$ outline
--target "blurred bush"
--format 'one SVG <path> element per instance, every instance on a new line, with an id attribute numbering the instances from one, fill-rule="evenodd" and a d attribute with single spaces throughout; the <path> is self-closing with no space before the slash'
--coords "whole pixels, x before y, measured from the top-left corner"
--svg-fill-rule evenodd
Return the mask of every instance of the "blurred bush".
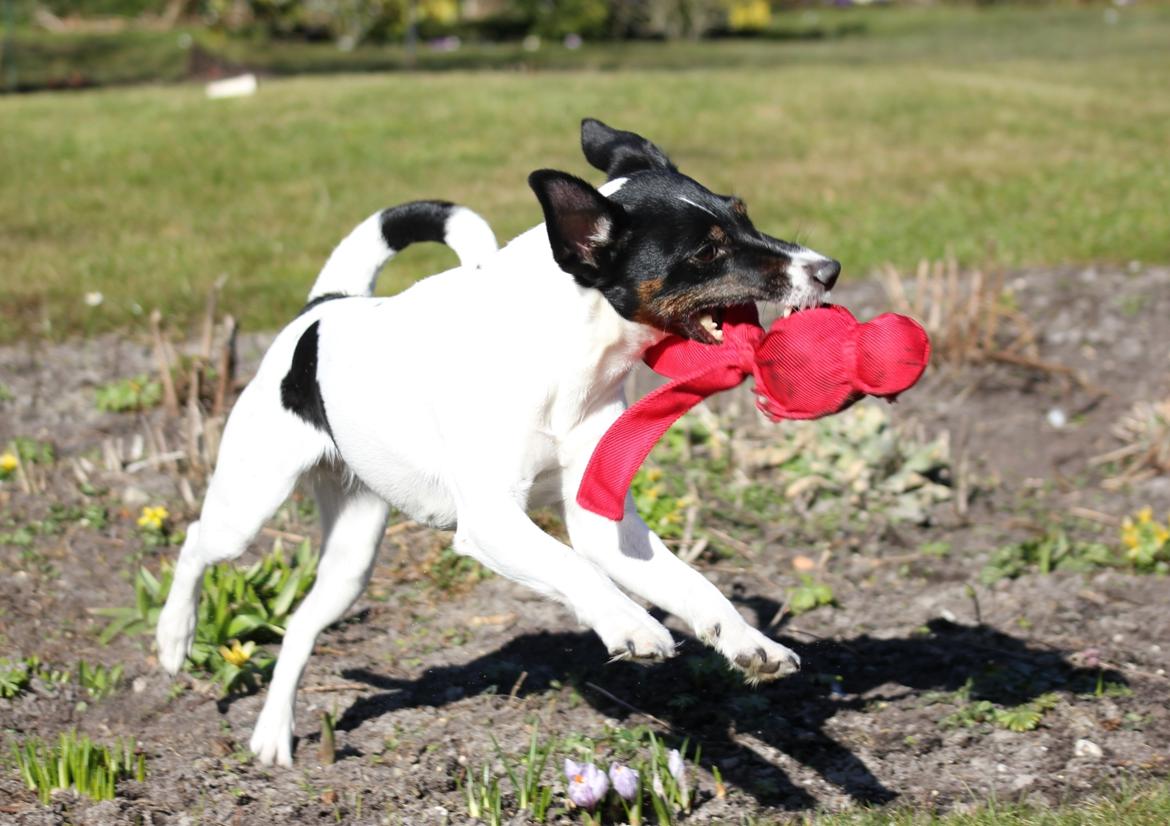
<path id="1" fill-rule="evenodd" d="M 362 43 L 402 41 L 413 16 L 417 35 L 425 41 L 453 35 L 472 41 L 516 40 L 531 34 L 558 41 L 572 34 L 587 39 L 697 39 L 713 33 L 763 33 L 771 27 L 773 0 L 42 0 L 10 0 L 10 15 L 21 24 L 37 21 L 39 7 L 59 20 L 152 18 L 167 25 L 181 21 L 205 25 L 234 35 L 301 39 L 311 41 L 332 40 L 345 49 Z"/>
<path id="2" fill-rule="evenodd" d="M 42 6 L 58 17 L 139 17 L 146 14 L 163 14 L 169 0 L 43 0 L 38 4 L 27 3 L 28 8 L 37 5 Z"/>

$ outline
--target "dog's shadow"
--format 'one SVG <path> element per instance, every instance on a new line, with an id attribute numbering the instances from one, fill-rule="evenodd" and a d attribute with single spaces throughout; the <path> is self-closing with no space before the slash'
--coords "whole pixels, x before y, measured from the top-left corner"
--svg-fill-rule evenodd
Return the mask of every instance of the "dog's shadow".
<path id="1" fill-rule="evenodd" d="M 370 719 L 408 707 L 440 707 L 467 696 L 489 692 L 530 696 L 553 690 L 553 683 L 572 684 L 589 703 L 608 716 L 643 724 L 651 714 L 670 729 L 651 723 L 668 742 L 678 743 L 684 736 L 701 743 L 704 763 L 716 762 L 726 780 L 753 795 L 761 804 L 795 810 L 812 808 L 817 802 L 764 753 L 772 749 L 808 767 L 862 804 L 882 804 L 899 795 L 876 778 L 860 757 L 826 731 L 826 725 L 840 710 L 860 710 L 872 704 L 915 696 L 929 702 L 929 692 L 960 692 L 964 698 L 1016 706 L 1054 689 L 1092 690 L 1103 674 L 1076 667 L 1054 650 L 1030 647 L 1027 642 L 987 626 L 965 626 L 938 619 L 908 638 L 878 639 L 863 635 L 846 640 L 806 641 L 781 638 L 804 658 L 804 672 L 752 689 L 716 655 L 693 640 L 685 640 L 678 658 L 649 667 L 626 663 L 609 664 L 598 638 L 587 632 L 536 633 L 515 638 L 496 651 L 464 664 L 433 668 L 414 680 L 393 679 L 361 669 L 346 670 L 344 677 L 385 690 L 355 702 L 336 723 L 339 730 L 353 730 Z M 743 601 L 756 609 L 758 620 L 765 626 L 779 609 L 773 601 L 756 598 Z M 1123 683 L 1121 675 L 1106 671 L 1104 679 Z M 901 731 L 890 748 L 905 747 Z"/>

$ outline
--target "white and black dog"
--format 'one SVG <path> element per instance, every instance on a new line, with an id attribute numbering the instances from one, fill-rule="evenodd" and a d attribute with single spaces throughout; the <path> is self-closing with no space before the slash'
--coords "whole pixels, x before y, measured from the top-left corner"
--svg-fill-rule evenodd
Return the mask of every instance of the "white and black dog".
<path id="1" fill-rule="evenodd" d="M 581 127 L 584 155 L 610 178 L 600 190 L 566 173 L 542 169 L 529 176 L 546 221 L 497 251 L 490 228 L 470 211 L 438 202 L 420 202 L 381 212 L 361 224 L 333 253 L 312 290 L 307 308 L 279 334 L 232 411 L 199 520 L 190 525 L 157 630 L 160 662 L 172 674 L 180 669 L 192 643 L 200 583 L 206 565 L 237 557 L 306 473 L 312 479 L 321 514 L 324 547 L 315 585 L 288 625 L 271 685 L 250 745 L 260 762 L 290 765 L 296 688 L 318 633 L 342 616 L 366 585 L 391 505 L 421 523 L 455 530 L 454 548 L 496 572 L 568 605 L 616 657 L 662 659 L 674 654 L 672 635 L 624 590 L 675 615 L 751 680 L 770 680 L 799 666 L 798 656 L 749 625 L 714 585 L 671 553 L 626 501 L 625 518 L 616 523 L 579 508 L 574 494 L 596 443 L 624 408 L 623 381 L 647 348 L 670 332 L 708 343 L 719 340 L 721 312 L 727 307 L 767 299 L 796 309 L 818 305 L 840 272 L 838 262 L 755 230 L 740 199 L 715 194 L 679 172 L 659 148 L 635 134 L 586 119 Z M 406 244 L 419 240 L 445 240 L 457 250 L 464 265 L 423 280 L 394 298 L 370 297 L 380 266 Z M 572 547 L 552 538 L 529 519 L 527 509 L 549 504 L 561 508 Z"/>

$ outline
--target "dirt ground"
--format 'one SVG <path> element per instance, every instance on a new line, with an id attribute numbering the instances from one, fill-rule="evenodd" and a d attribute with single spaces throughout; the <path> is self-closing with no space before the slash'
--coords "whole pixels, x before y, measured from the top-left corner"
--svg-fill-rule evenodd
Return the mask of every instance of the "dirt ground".
<path id="1" fill-rule="evenodd" d="M 75 522 L 37 536 L 31 545 L 0 544 L 0 657 L 29 657 L 67 669 L 80 660 L 125 667 L 121 688 L 105 700 L 87 701 L 78 687 L 35 680 L 27 692 L 0 702 L 0 754 L 32 733 L 49 738 L 73 726 L 101 741 L 133 735 L 147 755 L 147 780 L 120 782 L 116 800 L 97 803 L 64 792 L 43 808 L 7 762 L 0 771 L 0 823 L 263 824 L 313 822 L 438 824 L 469 822 L 458 784 L 466 768 L 494 762 L 496 740 L 506 754 L 523 752 L 535 723 L 542 735 L 604 738 L 606 727 L 648 725 L 673 745 L 687 738 L 702 745 L 698 800 L 683 822 L 712 823 L 886 804 L 952 811 L 989 798 L 1055 804 L 1127 782 L 1170 775 L 1170 582 L 1113 568 L 1021 576 L 983 585 L 979 575 L 994 550 L 1060 523 L 1075 537 L 1117 544 L 1121 518 L 1147 505 L 1159 516 L 1170 510 L 1170 479 L 1162 476 L 1108 490 L 1102 483 L 1111 469 L 1089 460 L 1119 446 L 1110 429 L 1134 402 L 1170 396 L 1170 269 L 1133 266 L 1015 273 L 1010 281 L 1022 311 L 1037 329 L 1041 357 L 1079 372 L 1080 377 L 1004 364 L 935 369 L 891 411 L 901 430 L 950 438 L 953 459 L 966 467 L 965 494 L 931 506 L 924 524 L 883 522 L 864 528 L 718 522 L 729 552 L 702 555 L 697 564 L 750 618 L 802 655 L 803 672 L 754 689 L 726 671 L 673 620 L 680 656 L 659 666 L 608 662 L 601 643 L 560 608 L 496 576 L 451 589 L 414 574 L 432 563 L 446 536 L 409 524 L 390 529 L 371 588 L 345 620 L 321 635 L 297 704 L 297 762 L 292 770 L 254 766 L 245 750 L 264 692 L 223 697 L 208 683 L 181 675 L 176 689 L 152 656 L 150 637 L 121 637 L 103 648 L 94 610 L 132 602 L 131 572 L 175 553 L 173 548 L 144 549 L 134 524 L 142 504 L 165 504 L 180 524 L 191 516 L 172 474 L 160 467 L 117 473 L 101 470 L 101 443 L 141 432 L 139 416 L 96 412 L 93 389 L 109 380 L 151 371 L 150 347 L 139 337 L 0 348 L 0 379 L 11 397 L 0 403 L 0 445 L 19 435 L 53 443 L 58 460 L 44 471 L 45 493 L 28 494 L 13 479 L 0 484 L 0 534 L 46 516 L 52 503 L 83 504 L 74 458 L 90 458 L 88 481 L 112 517 L 100 530 Z M 1059 698 L 1034 730 L 1017 732 L 987 723 L 955 725 L 952 717 L 978 699 L 1013 707 L 1051 691 Z M 797 616 L 781 608 L 810 559 L 837 602 Z M 837 297 L 864 317 L 887 307 L 880 287 L 865 283 L 841 288 Z M 323 711 L 337 714 L 336 763 L 320 765 L 317 757 Z M 286 508 L 274 524 L 281 532 L 313 534 L 298 508 Z M 241 339 L 242 374 L 254 364 L 267 338 L 259 334 Z M 742 437 L 766 445 L 776 425 L 752 425 Z M 727 790 L 718 789 L 710 767 L 717 766 Z"/>

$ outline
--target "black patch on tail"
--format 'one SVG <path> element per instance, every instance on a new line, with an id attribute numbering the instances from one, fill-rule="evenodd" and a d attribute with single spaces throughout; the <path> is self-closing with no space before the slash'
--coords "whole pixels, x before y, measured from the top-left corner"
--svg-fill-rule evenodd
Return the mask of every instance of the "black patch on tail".
<path id="1" fill-rule="evenodd" d="M 382 235 L 386 243 L 392 250 L 399 251 L 413 243 L 426 241 L 444 243 L 446 222 L 455 207 L 451 202 L 432 200 L 412 202 L 384 210 L 381 214 Z"/>
<path id="2" fill-rule="evenodd" d="M 281 401 L 285 408 L 316 428 L 332 436 L 317 378 L 319 321 L 309 326 L 302 335 L 295 348 L 289 371 L 281 382 Z"/>
<path id="3" fill-rule="evenodd" d="M 298 317 L 306 313 L 317 306 L 331 300 L 355 297 L 348 294 L 339 292 L 332 292 L 323 294 L 309 300 L 306 304 L 298 313 Z"/>

